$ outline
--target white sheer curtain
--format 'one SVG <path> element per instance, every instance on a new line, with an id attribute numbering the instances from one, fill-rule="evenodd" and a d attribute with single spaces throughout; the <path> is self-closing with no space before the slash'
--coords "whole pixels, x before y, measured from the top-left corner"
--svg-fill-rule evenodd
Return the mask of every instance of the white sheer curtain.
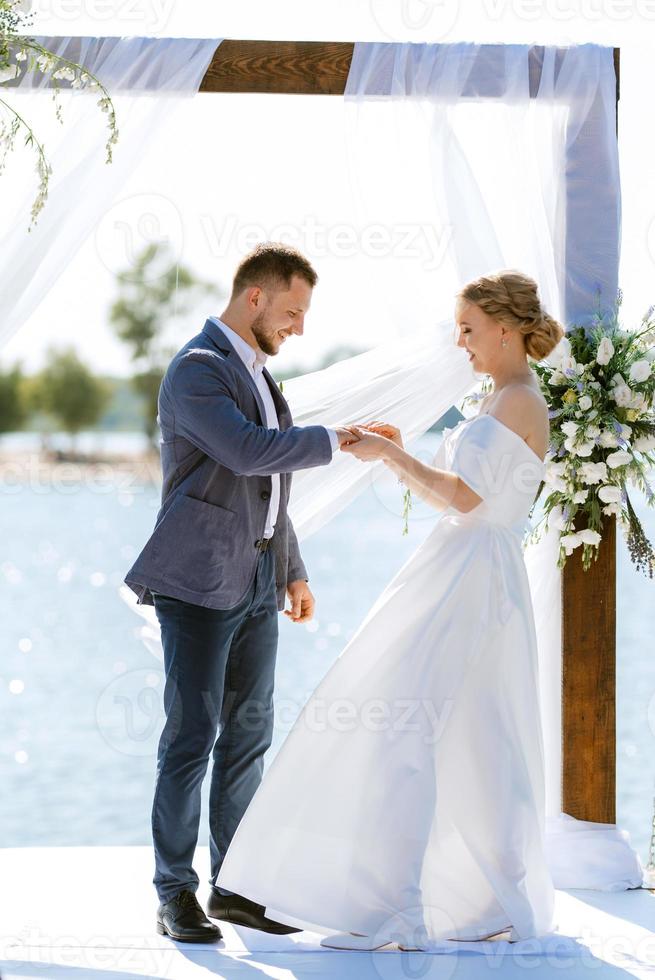
<path id="1" fill-rule="evenodd" d="M 85 65 L 106 86 L 115 103 L 119 136 L 112 165 L 105 165 L 106 117 L 97 105 L 98 93 L 69 89 L 62 83 L 63 126 L 56 122 L 45 75 L 26 74 L 14 84 L 2 86 L 6 100 L 34 126 L 53 168 L 49 199 L 35 227 L 28 233 L 30 207 L 37 187 L 32 157 L 26 149 L 10 159 L 8 172 L 0 179 L 0 206 L 4 220 L 0 237 L 0 345 L 7 340 L 32 314 L 114 199 L 126 179 L 139 162 L 142 150 L 165 125 L 174 141 L 176 113 L 182 109 L 187 98 L 195 95 L 220 40 L 213 39 L 97 38 L 40 37 L 36 39 L 57 55 Z"/>
<path id="2" fill-rule="evenodd" d="M 616 296 L 620 215 L 620 190 L 615 125 L 615 79 L 612 50 L 594 45 L 538 49 L 517 45 L 463 45 L 357 44 L 345 94 L 353 110 L 348 145 L 364 218 L 396 227 L 436 230 L 413 264 L 381 259 L 375 288 L 382 289 L 399 325 L 395 342 L 331 369 L 284 383 L 294 416 L 304 424 L 384 417 L 399 425 L 410 439 L 420 435 L 471 387 L 473 376 L 460 351 L 453 348 L 452 308 L 455 291 L 467 280 L 501 267 L 517 267 L 536 278 L 546 310 L 566 324 L 587 322 L 597 307 L 610 308 Z M 616 889 L 641 885 L 640 861 L 623 832 L 561 815 L 561 576 L 556 566 L 557 542 L 552 534 L 526 550 L 539 642 L 541 697 L 546 760 L 549 857 L 556 885 Z M 379 464 L 363 475 L 349 459 L 336 461 L 327 472 L 307 471 L 295 476 L 290 509 L 301 538 L 321 526 L 384 470 Z"/>

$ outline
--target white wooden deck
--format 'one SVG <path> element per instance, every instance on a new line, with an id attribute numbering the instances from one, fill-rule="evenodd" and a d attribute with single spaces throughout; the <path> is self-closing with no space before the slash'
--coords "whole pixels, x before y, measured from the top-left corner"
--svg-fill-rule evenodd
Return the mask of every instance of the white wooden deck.
<path id="1" fill-rule="evenodd" d="M 209 980 L 212 976 L 237 980 L 338 978 L 342 980 L 390 980 L 412 978 L 435 980 L 481 978 L 585 978 L 620 980 L 626 976 L 655 979 L 655 895 L 643 888 L 609 894 L 582 890 L 557 891 L 558 933 L 541 941 L 510 944 L 505 941 L 444 944 L 432 953 L 404 953 L 392 948 L 374 953 L 330 951 L 319 947 L 319 936 L 308 932 L 279 937 L 223 924 L 224 941 L 209 945 L 178 944 L 154 932 L 157 901 L 152 882 L 153 861 L 150 847 L 56 847 L 0 850 L 0 974 L 4 980 L 121 980 L 145 977 L 156 980 Z M 195 865 L 201 880 L 198 896 L 203 905 L 208 892 L 208 849 L 198 848 Z"/>

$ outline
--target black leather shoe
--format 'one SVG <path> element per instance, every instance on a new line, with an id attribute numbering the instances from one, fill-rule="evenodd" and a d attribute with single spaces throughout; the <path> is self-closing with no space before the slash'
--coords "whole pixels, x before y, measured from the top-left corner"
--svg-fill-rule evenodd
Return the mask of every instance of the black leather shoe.
<path id="1" fill-rule="evenodd" d="M 265 906 L 257 904 L 242 896 L 236 895 L 223 895 L 212 886 L 207 906 L 207 913 L 209 917 L 256 929 L 268 933 L 281 935 L 295 933 L 302 930 L 280 923 L 266 917 L 265 912 Z"/>
<path id="2" fill-rule="evenodd" d="M 218 926 L 208 921 L 193 891 L 184 889 L 169 901 L 160 905 L 157 912 L 156 931 L 162 935 L 167 935 L 173 939 L 184 942 L 214 942 L 222 939 L 222 934 Z"/>

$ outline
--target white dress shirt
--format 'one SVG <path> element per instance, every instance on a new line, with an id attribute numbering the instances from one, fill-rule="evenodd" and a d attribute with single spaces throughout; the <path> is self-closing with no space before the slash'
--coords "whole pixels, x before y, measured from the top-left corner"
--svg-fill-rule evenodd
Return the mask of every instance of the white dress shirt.
<path id="1" fill-rule="evenodd" d="M 263 402 L 266 415 L 266 428 L 279 428 L 279 422 L 275 405 L 268 383 L 263 374 L 263 368 L 268 358 L 264 352 L 255 349 L 238 334 L 217 317 L 208 318 L 217 325 L 224 333 L 250 372 L 254 379 Z M 279 474 L 271 474 L 272 485 L 264 537 L 268 538 L 272 537 L 279 509 L 280 493 L 280 479 Z M 339 448 L 339 438 L 336 430 L 326 427 L 330 440 L 333 453 Z"/>

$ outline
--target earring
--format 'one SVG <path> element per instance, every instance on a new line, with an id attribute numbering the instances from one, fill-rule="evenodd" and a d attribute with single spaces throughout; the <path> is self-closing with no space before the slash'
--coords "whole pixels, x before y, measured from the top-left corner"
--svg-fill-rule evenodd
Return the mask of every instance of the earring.
<path id="1" fill-rule="evenodd" d="M 504 337 L 501 342 L 503 348 L 506 348 L 507 346 L 507 341 Z"/>

